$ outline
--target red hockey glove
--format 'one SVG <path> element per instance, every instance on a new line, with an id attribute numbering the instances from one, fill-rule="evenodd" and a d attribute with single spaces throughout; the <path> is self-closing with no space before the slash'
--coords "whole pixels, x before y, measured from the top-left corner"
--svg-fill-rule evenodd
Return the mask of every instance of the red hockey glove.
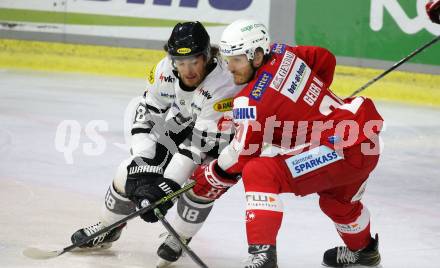
<path id="1" fill-rule="evenodd" d="M 193 173 L 191 179 L 197 182 L 196 183 L 192 191 L 198 196 L 203 197 L 211 199 L 217 199 L 227 191 L 231 187 L 238 181 L 237 176 L 229 175 L 219 167 L 216 159 L 207 165 L 199 165 Z M 222 172 L 222 175 L 218 174 Z"/>
<path id="2" fill-rule="evenodd" d="M 436 1 L 431 1 L 426 4 L 426 10 L 428 15 L 432 22 L 439 24 L 440 24 L 440 0 L 434 0 Z"/>

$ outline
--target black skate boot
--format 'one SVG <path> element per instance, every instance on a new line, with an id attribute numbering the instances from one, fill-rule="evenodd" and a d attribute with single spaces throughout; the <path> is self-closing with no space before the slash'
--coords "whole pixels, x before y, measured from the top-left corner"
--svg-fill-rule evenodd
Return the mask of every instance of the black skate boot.
<path id="1" fill-rule="evenodd" d="M 247 261 L 244 267 L 247 268 L 277 268 L 277 260 L 276 247 L 271 245 L 250 245 L 248 251 L 251 255 Z"/>
<path id="2" fill-rule="evenodd" d="M 360 266 L 375 267 L 379 265 L 381 260 L 380 254 L 378 250 L 378 236 L 376 233 L 375 239 L 371 238 L 370 244 L 365 248 L 361 250 L 355 251 L 350 251 L 347 247 L 343 246 L 333 248 L 328 250 L 324 253 L 323 260 L 323 265 L 330 267 L 343 267 Z"/>
<path id="3" fill-rule="evenodd" d="M 86 249 L 103 249 L 110 248 L 112 243 L 113 242 L 119 239 L 123 228 L 127 225 L 124 223 L 107 232 L 100 235 L 84 244 L 79 248 Z M 99 221 L 97 224 L 77 230 L 71 237 L 72 244 L 82 240 L 83 240 L 87 237 L 106 227 Z"/>
<path id="4" fill-rule="evenodd" d="M 176 261 L 181 257 L 182 253 L 182 249 L 177 239 L 173 236 L 169 234 L 168 234 L 165 240 L 159 247 L 157 251 L 158 257 L 159 255 L 159 260 L 156 266 L 158 268 L 162 268 L 167 266 Z M 185 239 L 186 238 L 181 238 L 184 243 L 187 244 L 191 241 L 191 238 Z"/>

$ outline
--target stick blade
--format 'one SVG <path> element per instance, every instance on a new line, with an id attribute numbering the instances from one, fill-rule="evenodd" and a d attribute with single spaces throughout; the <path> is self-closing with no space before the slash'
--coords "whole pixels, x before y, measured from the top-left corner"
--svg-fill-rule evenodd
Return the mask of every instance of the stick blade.
<path id="1" fill-rule="evenodd" d="M 26 248 L 23 252 L 23 255 L 29 258 L 36 259 L 48 259 L 56 257 L 62 254 L 62 251 L 60 250 L 56 251 L 52 251 L 44 250 L 32 247 L 28 247 L 30 248 Z"/>

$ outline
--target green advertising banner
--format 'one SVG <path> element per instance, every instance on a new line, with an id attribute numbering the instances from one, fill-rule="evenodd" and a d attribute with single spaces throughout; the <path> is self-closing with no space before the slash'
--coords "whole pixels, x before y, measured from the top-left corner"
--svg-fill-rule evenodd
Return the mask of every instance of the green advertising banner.
<path id="1" fill-rule="evenodd" d="M 395 62 L 440 34 L 440 25 L 430 22 L 425 12 L 424 6 L 427 0 L 337 0 L 333 1 L 315 0 L 297 0 L 295 30 L 296 43 L 300 45 L 316 45 L 326 47 L 338 56 L 376 60 L 383 60 Z M 440 66 L 440 41 L 410 61 L 414 63 L 426 64 Z"/>

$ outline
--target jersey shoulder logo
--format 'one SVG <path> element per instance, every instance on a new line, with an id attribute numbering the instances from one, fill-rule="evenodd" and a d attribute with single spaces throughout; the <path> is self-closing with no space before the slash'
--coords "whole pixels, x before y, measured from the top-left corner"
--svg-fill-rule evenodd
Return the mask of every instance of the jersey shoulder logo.
<path id="1" fill-rule="evenodd" d="M 272 48 L 272 52 L 276 54 L 283 54 L 286 50 L 286 45 L 284 44 L 276 43 L 274 44 L 273 44 Z"/>
<path id="2" fill-rule="evenodd" d="M 233 106 L 233 98 L 226 98 L 228 99 L 224 99 L 217 102 L 213 105 L 213 109 L 218 112 L 224 112 L 231 111 Z"/>
<path id="3" fill-rule="evenodd" d="M 250 97 L 255 100 L 258 101 L 259 101 L 264 93 L 270 82 L 273 76 L 273 75 L 265 71 L 258 77 L 258 78 L 250 94 Z"/>

